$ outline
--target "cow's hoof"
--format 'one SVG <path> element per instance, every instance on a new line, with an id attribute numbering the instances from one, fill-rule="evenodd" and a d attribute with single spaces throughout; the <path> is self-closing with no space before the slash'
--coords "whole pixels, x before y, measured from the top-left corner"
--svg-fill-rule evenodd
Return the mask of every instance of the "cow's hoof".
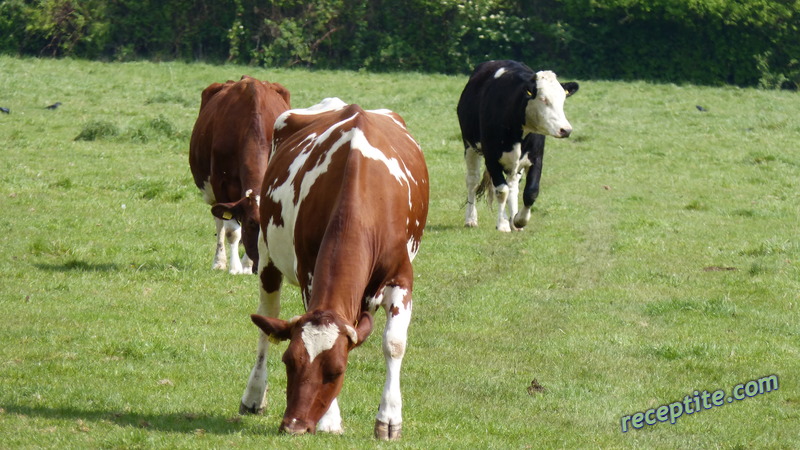
<path id="1" fill-rule="evenodd" d="M 374 434 L 375 432 L 375 438 L 381 440 L 399 440 L 401 437 L 402 423 L 392 425 L 376 420 Z"/>
<path id="2" fill-rule="evenodd" d="M 496 229 L 501 232 L 509 232 L 511 231 L 511 227 L 509 222 L 507 221 L 503 221 L 498 223 Z"/>
<path id="3" fill-rule="evenodd" d="M 464 226 L 467 228 L 474 228 L 478 227 L 478 225 L 477 221 L 466 221 Z"/>
<path id="4" fill-rule="evenodd" d="M 257 408 L 255 405 L 252 407 L 247 406 L 242 402 L 241 404 L 240 402 L 239 414 L 242 415 L 259 415 L 263 413 L 264 411 L 264 407 Z"/>

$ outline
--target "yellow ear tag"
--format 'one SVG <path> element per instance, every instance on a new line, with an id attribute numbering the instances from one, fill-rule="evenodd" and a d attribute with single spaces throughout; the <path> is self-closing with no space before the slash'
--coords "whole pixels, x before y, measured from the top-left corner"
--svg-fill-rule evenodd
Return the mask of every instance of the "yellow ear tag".
<path id="1" fill-rule="evenodd" d="M 569 96 L 570 94 L 571 93 L 567 90 L 564 90 L 565 94 L 565 95 Z"/>
<path id="2" fill-rule="evenodd" d="M 275 336 L 273 335 L 268 335 L 269 342 L 275 345 L 276 345 L 280 344 L 281 340 Z"/>
<path id="3" fill-rule="evenodd" d="M 228 220 L 232 219 L 233 215 L 228 211 L 227 211 L 223 213 L 223 219 Z"/>
<path id="4" fill-rule="evenodd" d="M 526 91 L 526 92 L 529 97 L 532 97 L 532 92 L 529 90 Z"/>

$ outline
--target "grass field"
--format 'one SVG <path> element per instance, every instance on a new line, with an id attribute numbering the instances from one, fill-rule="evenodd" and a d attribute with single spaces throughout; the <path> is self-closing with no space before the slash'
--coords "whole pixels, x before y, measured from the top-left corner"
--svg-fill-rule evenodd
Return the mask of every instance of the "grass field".
<path id="1" fill-rule="evenodd" d="M 0 243 L 0 447 L 5 448 L 610 448 L 799 448 L 800 438 L 800 96 L 785 92 L 581 80 L 581 91 L 567 101 L 566 112 L 575 130 L 569 141 L 548 140 L 541 194 L 528 229 L 507 235 L 495 231 L 492 210 L 481 205 L 479 229 L 463 229 L 464 167 L 455 106 L 466 77 L 293 70 L 172 63 L 101 63 L 0 57 L 0 105 L 12 111 L 0 116 Z M 238 405 L 255 353 L 257 328 L 248 321 L 257 304 L 257 278 L 210 271 L 215 233 L 209 210 L 193 185 L 188 166 L 188 142 L 203 88 L 213 82 L 239 78 L 244 73 L 288 86 L 294 107 L 308 106 L 329 95 L 370 108 L 391 108 L 403 116 L 425 152 L 432 180 L 428 226 L 415 265 L 415 307 L 403 369 L 404 439 L 398 444 L 376 444 L 370 436 L 385 374 L 378 332 L 352 354 L 340 402 L 346 435 L 286 436 L 277 433 L 285 402 L 285 371 L 279 357 L 286 345 L 271 353 L 269 407 L 263 416 L 238 417 Z M 780 389 L 664 422 L 622 433 L 621 418 L 675 402 L 694 392 L 725 390 L 768 375 L 778 375 Z M 302 311 L 296 288 L 286 288 L 282 317 Z M 58 100 L 63 103 L 56 111 L 43 108 Z"/>

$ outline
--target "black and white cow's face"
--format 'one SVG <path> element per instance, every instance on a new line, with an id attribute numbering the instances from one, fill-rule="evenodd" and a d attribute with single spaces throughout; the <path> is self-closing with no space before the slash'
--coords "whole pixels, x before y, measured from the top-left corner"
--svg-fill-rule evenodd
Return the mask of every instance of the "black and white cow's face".
<path id="1" fill-rule="evenodd" d="M 558 138 L 568 137 L 572 131 L 572 127 L 564 113 L 564 105 L 565 99 L 575 93 L 578 89 L 578 82 L 560 83 L 552 71 L 541 71 L 536 73 L 535 81 L 536 85 L 535 92 L 527 91 L 529 98 L 526 106 L 524 131 L 544 135 L 549 135 Z"/>

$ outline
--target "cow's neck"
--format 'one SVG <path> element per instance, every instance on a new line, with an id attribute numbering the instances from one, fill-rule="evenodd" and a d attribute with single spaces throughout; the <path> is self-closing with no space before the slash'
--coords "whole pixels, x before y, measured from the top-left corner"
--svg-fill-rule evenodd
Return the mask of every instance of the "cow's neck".
<path id="1" fill-rule="evenodd" d="M 320 310 L 332 311 L 348 324 L 354 324 L 360 316 L 361 312 L 363 293 L 366 287 L 366 283 L 359 283 L 350 276 L 342 274 L 335 275 L 327 274 L 328 282 L 315 275 L 312 291 L 307 307 L 307 311 Z"/>

